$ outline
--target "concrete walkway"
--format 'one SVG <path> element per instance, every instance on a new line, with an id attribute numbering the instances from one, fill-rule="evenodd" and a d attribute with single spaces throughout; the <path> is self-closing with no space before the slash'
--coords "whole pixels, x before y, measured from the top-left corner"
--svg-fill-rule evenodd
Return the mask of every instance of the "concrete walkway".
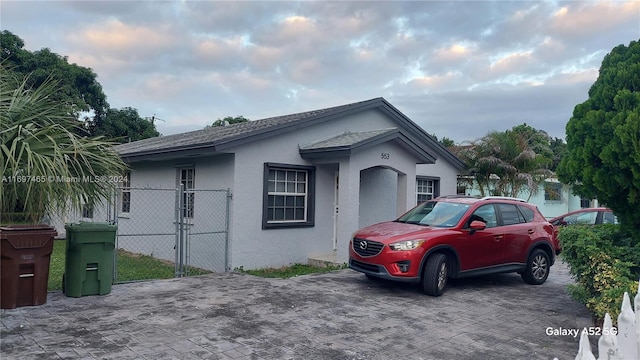
<path id="1" fill-rule="evenodd" d="M 556 263 L 546 284 L 539 286 L 526 285 L 516 273 L 453 281 L 443 296 L 436 298 L 423 295 L 415 286 L 369 280 L 363 275 L 347 269 L 325 274 L 317 274 L 288 279 L 265 279 L 238 273 L 216 274 L 198 277 L 114 285 L 110 295 L 68 298 L 59 292 L 49 293 L 47 304 L 40 306 L 3 310 L 1 314 L 1 359 L 500 359 L 574 359 L 578 349 L 578 338 L 546 335 L 547 329 L 581 329 L 592 324 L 587 310 L 568 296 L 564 287 L 571 281 L 565 264 Z"/>

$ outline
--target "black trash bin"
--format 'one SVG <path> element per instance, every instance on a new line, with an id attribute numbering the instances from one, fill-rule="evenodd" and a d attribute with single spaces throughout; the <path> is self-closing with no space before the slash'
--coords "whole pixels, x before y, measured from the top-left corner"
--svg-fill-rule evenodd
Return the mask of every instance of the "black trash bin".
<path id="1" fill-rule="evenodd" d="M 77 224 L 65 224 L 67 242 L 66 251 L 65 273 L 63 279 L 63 293 L 69 297 L 79 297 L 89 295 L 103 295 L 111 292 L 113 280 L 115 238 L 117 226 L 106 223 L 99 223 L 81 222 Z"/>
<path id="2" fill-rule="evenodd" d="M 53 250 L 53 241 L 57 233 L 55 229 L 47 225 L 9 225 L 0 228 L 0 309 L 10 309 L 18 307 L 40 305 L 46 303 L 50 260 L 50 256 Z"/>

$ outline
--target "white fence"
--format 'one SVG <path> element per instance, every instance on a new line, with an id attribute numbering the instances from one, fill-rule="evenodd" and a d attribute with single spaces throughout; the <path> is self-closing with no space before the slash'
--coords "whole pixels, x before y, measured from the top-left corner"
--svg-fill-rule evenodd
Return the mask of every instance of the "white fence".
<path id="1" fill-rule="evenodd" d="M 618 328 L 613 327 L 611 318 L 608 312 L 605 316 L 604 323 L 600 331 L 601 336 L 598 342 L 598 360 L 635 360 L 640 359 L 640 280 L 639 283 L 639 288 L 634 300 L 635 313 L 629 295 L 625 291 L 621 308 L 621 312 L 618 318 Z M 597 360 L 592 351 L 587 332 L 583 331 L 581 335 L 578 354 L 574 360 Z"/>

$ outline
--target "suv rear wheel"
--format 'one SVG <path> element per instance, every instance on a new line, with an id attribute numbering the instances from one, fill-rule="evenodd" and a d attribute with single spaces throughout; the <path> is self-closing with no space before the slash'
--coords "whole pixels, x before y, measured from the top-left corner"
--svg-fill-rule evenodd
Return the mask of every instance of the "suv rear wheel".
<path id="1" fill-rule="evenodd" d="M 423 276 L 423 290 L 427 295 L 436 296 L 442 295 L 447 283 L 449 270 L 446 255 L 439 253 L 430 256 L 427 260 Z"/>
<path id="2" fill-rule="evenodd" d="M 550 262 L 549 255 L 544 251 L 540 249 L 536 249 L 530 254 L 525 271 L 521 275 L 524 281 L 529 284 L 535 285 L 539 285 L 545 282 L 549 274 Z"/>

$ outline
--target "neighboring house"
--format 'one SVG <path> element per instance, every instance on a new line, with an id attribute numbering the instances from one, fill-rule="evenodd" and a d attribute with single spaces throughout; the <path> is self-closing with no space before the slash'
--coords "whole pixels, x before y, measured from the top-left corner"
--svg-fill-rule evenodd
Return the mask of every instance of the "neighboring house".
<path id="1" fill-rule="evenodd" d="M 547 219 L 550 219 L 568 212 L 584 208 L 599 207 L 598 200 L 593 200 L 585 199 L 573 194 L 570 185 L 563 184 L 553 177 L 540 184 L 537 193 L 530 196 L 529 192 L 522 192 L 518 197 L 536 205 Z M 459 181 L 458 194 L 473 195 L 480 195 L 479 190 L 466 187 Z"/>

